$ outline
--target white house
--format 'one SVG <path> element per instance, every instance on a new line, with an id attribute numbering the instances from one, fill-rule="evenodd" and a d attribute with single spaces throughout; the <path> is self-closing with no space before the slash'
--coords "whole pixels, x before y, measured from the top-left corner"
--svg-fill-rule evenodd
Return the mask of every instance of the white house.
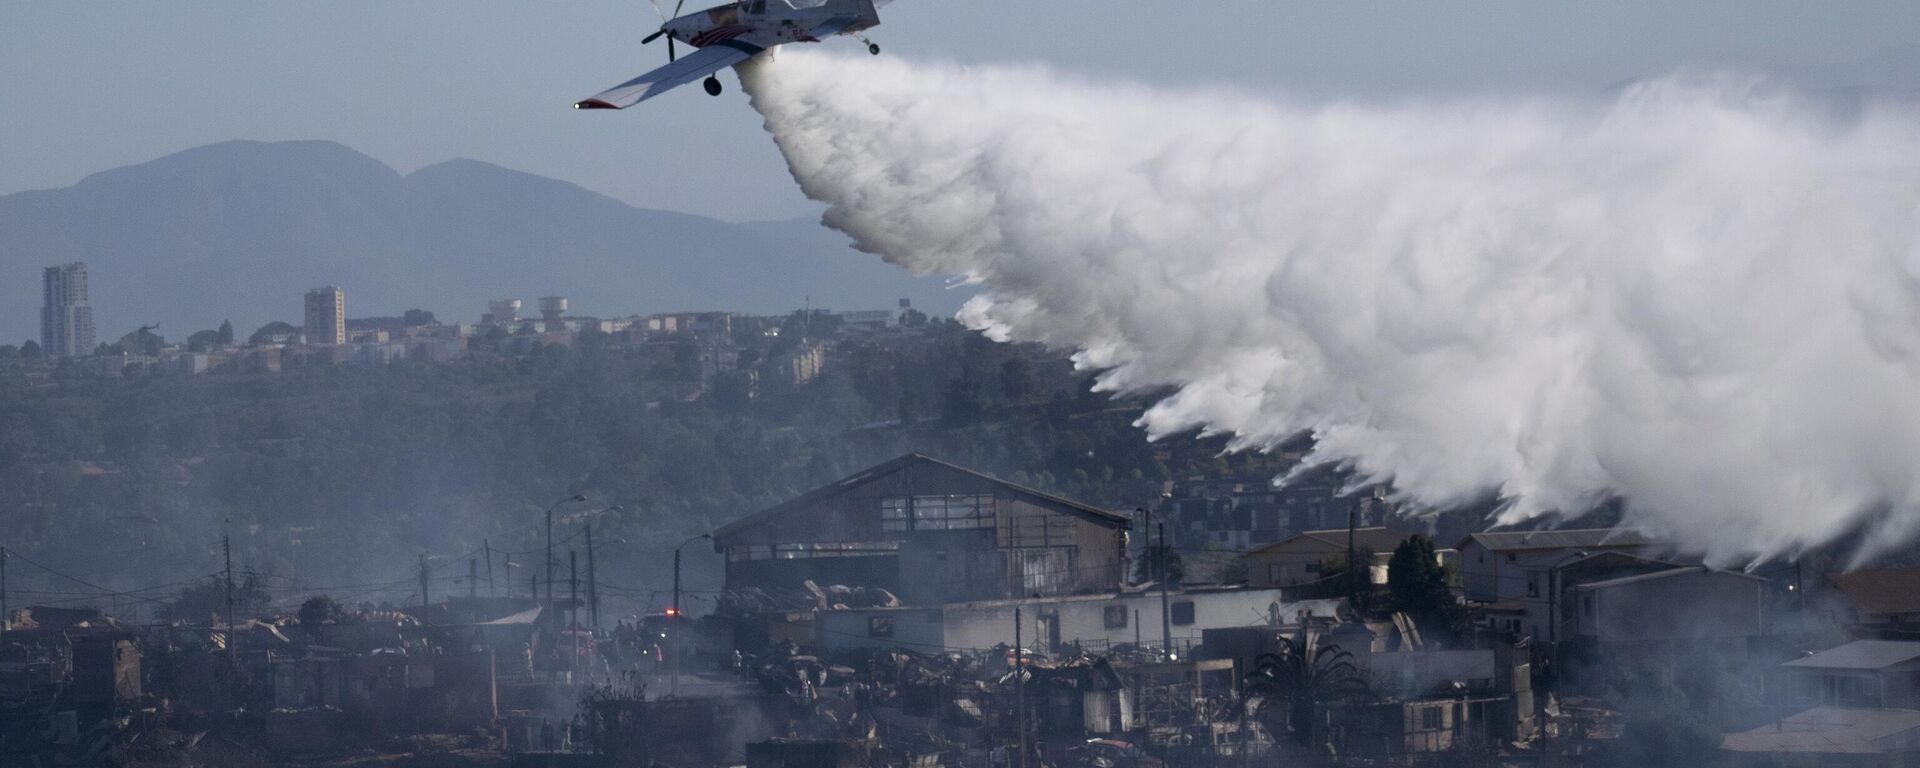
<path id="1" fill-rule="evenodd" d="M 1641 558 L 1657 556 L 1663 549 L 1637 531 L 1609 529 L 1584 529 L 1549 531 L 1483 532 L 1469 535 L 1456 546 L 1465 599 L 1496 605 L 1503 616 L 1511 616 L 1513 634 L 1554 641 L 1559 638 L 1547 619 L 1559 598 L 1553 592 L 1567 589 L 1561 573 L 1582 560 L 1603 553 L 1625 554 Z M 1657 563 L 1647 568 L 1671 566 Z"/>
<path id="2" fill-rule="evenodd" d="M 1130 642 L 1158 648 L 1162 643 L 1161 596 L 1157 591 L 1146 591 L 958 603 L 932 608 L 875 608 L 821 611 L 815 617 L 815 644 L 830 649 L 902 647 L 919 651 L 978 650 L 1015 643 L 1015 609 L 1021 612 L 1021 644 L 1030 649 L 1042 649 L 1075 644 L 1095 650 Z M 1330 617 L 1343 608 L 1344 600 L 1323 600 L 1283 603 L 1279 589 L 1224 589 L 1171 591 L 1166 598 L 1168 626 L 1176 650 L 1199 644 L 1203 629 L 1291 624 L 1305 617 Z"/>

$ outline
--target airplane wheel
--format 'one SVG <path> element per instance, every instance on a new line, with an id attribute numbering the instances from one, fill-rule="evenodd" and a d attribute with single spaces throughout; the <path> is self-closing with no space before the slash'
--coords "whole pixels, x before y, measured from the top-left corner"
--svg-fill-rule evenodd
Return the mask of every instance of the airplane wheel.
<path id="1" fill-rule="evenodd" d="M 879 55 L 880 49 L 878 45 L 873 43 L 869 43 L 868 48 L 870 54 L 875 55 Z"/>
<path id="2" fill-rule="evenodd" d="M 715 76 L 710 76 L 704 80 L 703 85 L 705 90 L 709 95 L 716 96 L 720 95 L 723 89 L 720 81 Z"/>

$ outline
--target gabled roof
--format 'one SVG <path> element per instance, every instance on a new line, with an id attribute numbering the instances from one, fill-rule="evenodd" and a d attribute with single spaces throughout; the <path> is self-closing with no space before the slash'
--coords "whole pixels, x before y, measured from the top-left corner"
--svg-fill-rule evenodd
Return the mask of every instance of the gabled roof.
<path id="1" fill-rule="evenodd" d="M 1830 574 L 1827 579 L 1866 614 L 1897 614 L 1920 613 L 1920 568 L 1889 568 Z"/>
<path id="2" fill-rule="evenodd" d="M 1115 528 L 1127 527 L 1132 522 L 1130 517 L 1003 480 L 983 473 L 915 452 L 907 454 L 861 471 L 835 482 L 807 492 L 774 506 L 719 527 L 712 534 L 716 540 L 742 531 L 819 500 L 857 488 L 915 464 L 929 464 L 975 477 L 990 482 L 1008 494 L 1064 508 L 1073 514 L 1089 521 Z"/>
<path id="3" fill-rule="evenodd" d="M 1476 543 L 1488 550 L 1498 552 L 1512 551 L 1646 546 L 1655 543 L 1643 534 L 1631 529 L 1574 529 L 1564 530 L 1485 532 L 1471 534 L 1459 544 L 1462 549 L 1469 543 Z"/>
<path id="4" fill-rule="evenodd" d="M 1592 590 L 1609 588 L 1682 576 L 1701 574 L 1726 576 L 1760 582 L 1765 582 L 1763 578 L 1737 572 L 1712 570 L 1702 566 L 1683 566 L 1663 570 L 1580 584 L 1576 586 L 1576 590 Z"/>
<path id="5" fill-rule="evenodd" d="M 1389 554 L 1413 534 L 1378 526 L 1352 529 L 1355 549 L 1370 550 L 1377 555 Z M 1348 528 L 1302 532 L 1286 539 L 1252 550 L 1247 555 L 1256 555 L 1304 541 L 1316 542 L 1344 552 L 1347 545 Z"/>
<path id="6" fill-rule="evenodd" d="M 1825 669 L 1879 670 L 1920 659 L 1920 642 L 1876 640 L 1856 640 L 1806 657 L 1786 662 L 1782 666 L 1793 668 Z"/>

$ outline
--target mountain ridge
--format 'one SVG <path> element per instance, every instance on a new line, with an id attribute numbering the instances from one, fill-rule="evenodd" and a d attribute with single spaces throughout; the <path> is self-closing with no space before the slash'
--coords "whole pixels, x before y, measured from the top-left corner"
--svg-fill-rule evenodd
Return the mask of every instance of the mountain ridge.
<path id="1" fill-rule="evenodd" d="M 90 174 L 69 187 L 0 195 L 0 285 L 14 286 L 0 306 L 0 341 L 38 337 L 39 267 L 77 260 L 88 261 L 98 339 L 108 341 L 141 324 L 161 322 L 170 339 L 231 319 L 242 333 L 271 320 L 299 322 L 304 291 L 324 284 L 346 290 L 349 316 L 393 315 L 419 307 L 449 319 L 476 319 L 489 298 L 565 295 L 579 314 L 607 317 L 700 309 L 774 313 L 811 304 L 846 308 L 887 307 L 904 297 L 935 313 L 951 313 L 965 298 L 935 278 L 916 278 L 848 247 L 844 237 L 804 220 L 734 223 L 692 214 L 639 208 L 579 185 L 468 158 L 454 158 L 404 173 L 345 145 L 324 140 L 265 142 L 236 138 Z"/>

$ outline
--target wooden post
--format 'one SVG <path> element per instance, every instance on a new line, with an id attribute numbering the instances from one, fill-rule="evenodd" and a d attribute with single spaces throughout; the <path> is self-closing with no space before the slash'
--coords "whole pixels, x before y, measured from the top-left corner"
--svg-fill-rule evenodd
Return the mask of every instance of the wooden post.
<path id="1" fill-rule="evenodd" d="M 1027 768 L 1029 751 L 1027 727 L 1027 713 L 1025 689 L 1024 649 L 1022 645 L 1022 609 L 1015 607 L 1015 642 L 1014 647 L 1015 659 L 1014 672 L 1016 683 L 1016 694 L 1017 702 L 1016 713 L 1018 734 L 1018 747 L 1020 751 L 1019 768 Z"/>
<path id="2" fill-rule="evenodd" d="M 591 522 L 586 524 L 585 530 L 587 554 L 587 586 L 588 602 L 590 610 L 590 627 L 596 630 L 599 626 L 597 587 L 595 572 L 595 560 Z"/>
<path id="3" fill-rule="evenodd" d="M 577 683 L 578 651 L 578 615 L 578 583 L 575 551 L 569 549 L 569 632 L 571 644 L 571 650 L 569 663 L 571 682 Z"/>
<path id="4" fill-rule="evenodd" d="M 230 666 L 237 668 L 237 657 L 236 652 L 237 640 L 235 633 L 233 582 L 230 546 L 230 535 L 223 535 L 222 540 L 224 568 L 226 619 L 228 624 L 227 647 Z"/>
<path id="5" fill-rule="evenodd" d="M 483 538 L 483 548 L 487 566 L 487 576 L 489 587 L 489 598 L 497 597 L 496 589 L 494 579 L 494 571 L 489 540 Z"/>

